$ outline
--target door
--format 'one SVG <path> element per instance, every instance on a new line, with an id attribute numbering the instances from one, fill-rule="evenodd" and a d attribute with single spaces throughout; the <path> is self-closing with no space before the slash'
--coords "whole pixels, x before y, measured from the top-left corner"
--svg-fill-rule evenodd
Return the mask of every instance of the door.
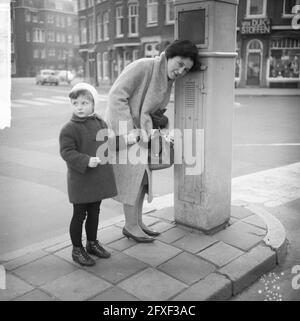
<path id="1" fill-rule="evenodd" d="M 262 44 L 259 40 L 255 39 L 249 42 L 247 48 L 247 73 L 246 84 L 250 86 L 258 86 L 260 85 L 261 77 L 261 73 L 262 51 L 263 53 L 262 47 L 263 49 Z"/>

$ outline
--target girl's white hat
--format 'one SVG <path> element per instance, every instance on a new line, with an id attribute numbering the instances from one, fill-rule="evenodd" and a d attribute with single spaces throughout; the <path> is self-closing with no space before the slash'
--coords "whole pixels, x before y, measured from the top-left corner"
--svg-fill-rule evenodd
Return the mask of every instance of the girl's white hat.
<path id="1" fill-rule="evenodd" d="M 86 90 L 90 92 L 94 100 L 94 105 L 95 107 L 98 101 L 98 94 L 96 89 L 91 85 L 87 83 L 81 82 L 73 86 L 70 92 L 70 93 L 81 90 Z"/>

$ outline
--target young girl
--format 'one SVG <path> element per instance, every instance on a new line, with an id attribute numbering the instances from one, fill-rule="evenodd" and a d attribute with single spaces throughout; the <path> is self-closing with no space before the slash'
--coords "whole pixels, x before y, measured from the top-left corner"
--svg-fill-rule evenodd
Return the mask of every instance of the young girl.
<path id="1" fill-rule="evenodd" d="M 111 254 L 102 247 L 97 239 L 98 222 L 100 206 L 102 199 L 108 198 L 116 196 L 117 192 L 114 175 L 111 164 L 102 164 L 100 159 L 96 156 L 97 148 L 105 142 L 96 140 L 96 136 L 99 130 L 105 130 L 108 126 L 99 116 L 94 113 L 95 104 L 97 103 L 97 92 L 94 87 L 86 83 L 79 83 L 74 86 L 69 94 L 73 111 L 72 119 L 61 129 L 59 140 L 60 144 L 60 153 L 62 157 L 66 162 L 68 170 L 67 178 L 68 192 L 70 202 L 73 203 L 73 216 L 70 225 L 70 235 L 73 247 L 72 254 L 73 260 L 81 265 L 92 266 L 96 262 L 88 255 L 91 254 L 101 258 L 109 258 Z M 85 227 L 87 239 L 86 250 L 82 244 L 82 226 L 86 217 Z"/>

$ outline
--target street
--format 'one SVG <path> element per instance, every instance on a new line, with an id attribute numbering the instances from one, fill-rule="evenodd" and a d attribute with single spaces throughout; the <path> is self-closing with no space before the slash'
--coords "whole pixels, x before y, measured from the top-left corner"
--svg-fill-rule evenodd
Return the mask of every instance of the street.
<path id="1" fill-rule="evenodd" d="M 71 112 L 68 102 L 68 96 L 69 85 L 51 86 L 38 86 L 32 78 L 13 79 L 12 78 L 12 128 L 1 131 L 0 138 L 0 183 L 1 199 L 0 254 L 15 250 L 52 237 L 67 233 L 72 210 L 66 194 L 66 167 L 59 155 L 58 144 L 58 135 L 61 128 L 70 118 Z M 233 178 L 298 162 L 300 158 L 300 135 L 299 126 L 300 120 L 299 97 L 295 96 L 237 96 L 234 105 L 233 132 L 233 153 L 232 174 Z M 173 173 L 172 168 L 154 173 L 154 197 L 168 194 L 173 192 Z M 121 205 L 113 200 L 105 200 L 102 205 L 100 222 L 123 214 Z M 99 112 L 102 116 L 105 109 L 107 90 L 99 89 L 101 105 Z M 173 119 L 172 109 L 173 104 L 169 103 L 168 115 L 171 123 Z"/>

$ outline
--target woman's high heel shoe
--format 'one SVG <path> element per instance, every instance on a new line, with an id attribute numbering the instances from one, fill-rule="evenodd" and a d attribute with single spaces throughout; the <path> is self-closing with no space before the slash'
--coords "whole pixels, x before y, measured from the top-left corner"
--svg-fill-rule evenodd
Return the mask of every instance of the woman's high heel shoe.
<path id="1" fill-rule="evenodd" d="M 150 236 L 151 236 L 155 237 L 160 235 L 162 233 L 146 228 L 141 228 L 143 231 L 145 233 Z"/>
<path id="2" fill-rule="evenodd" d="M 143 243 L 149 243 L 154 241 L 154 238 L 144 237 L 143 236 L 141 237 L 136 236 L 132 234 L 125 229 L 125 226 L 122 231 L 123 235 L 136 241 L 136 242 Z"/>

